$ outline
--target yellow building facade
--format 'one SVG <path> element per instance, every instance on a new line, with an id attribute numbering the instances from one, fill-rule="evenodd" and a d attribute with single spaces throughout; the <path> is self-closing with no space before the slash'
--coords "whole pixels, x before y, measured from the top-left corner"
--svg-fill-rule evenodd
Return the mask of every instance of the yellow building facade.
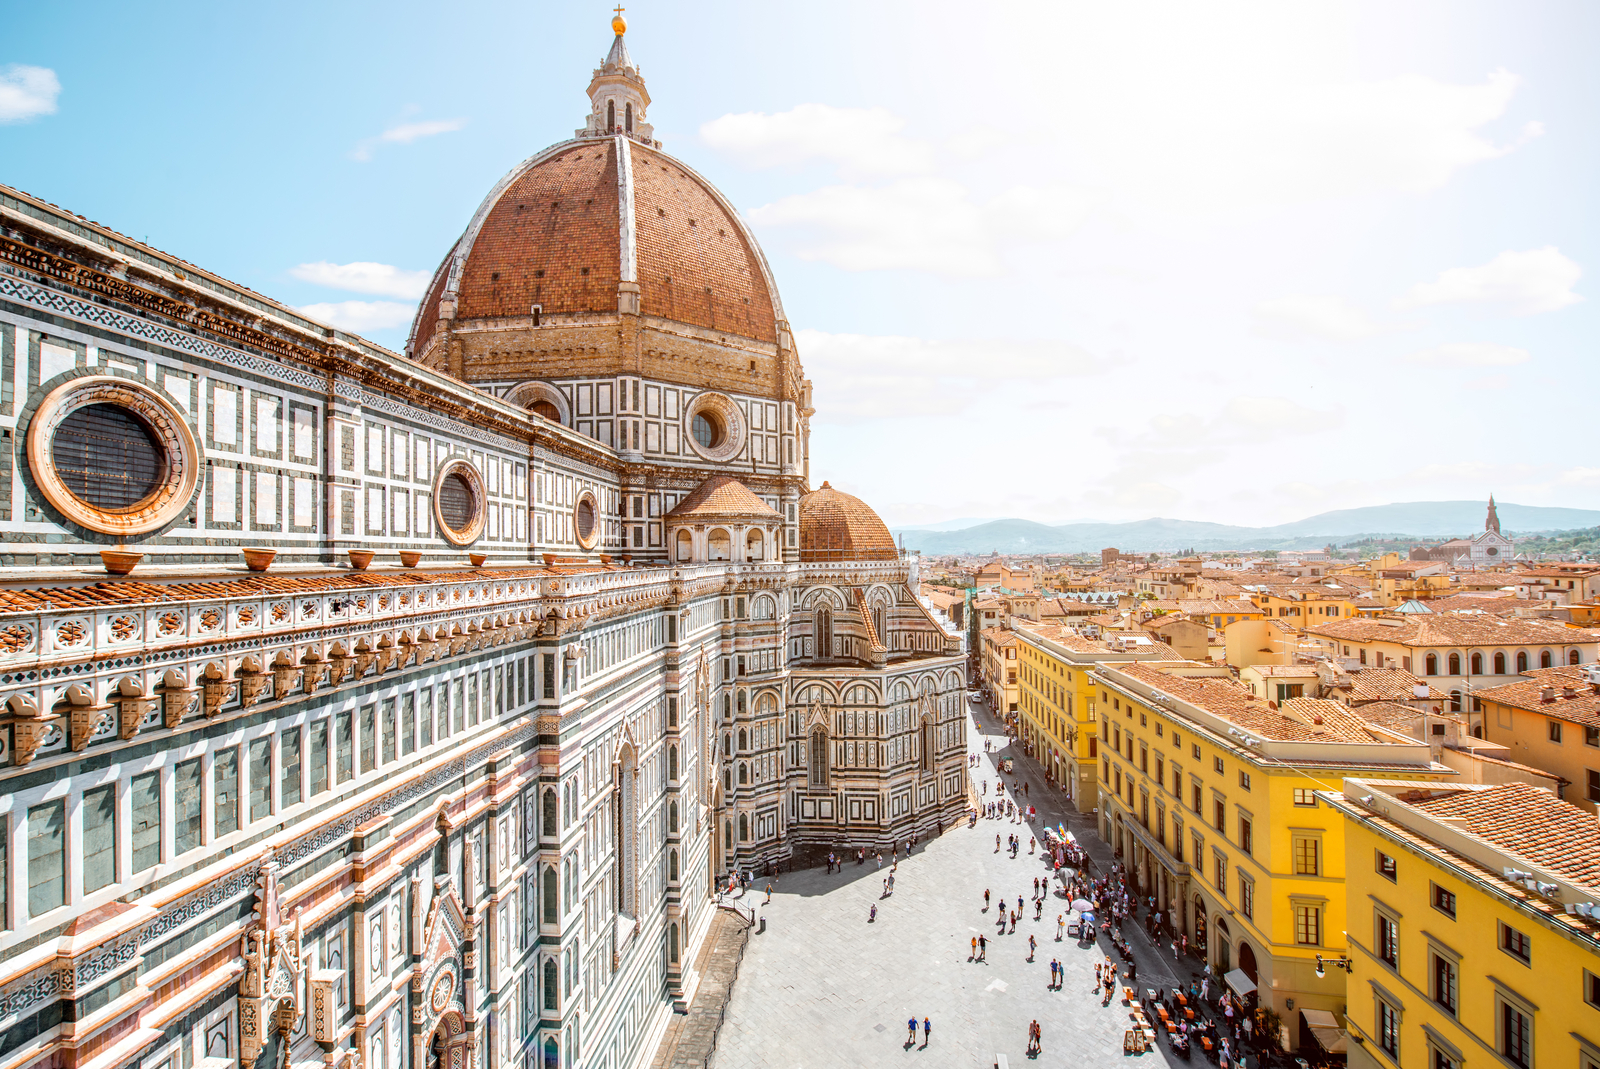
<path id="1" fill-rule="evenodd" d="M 1316 976 L 1317 955 L 1343 955 L 1346 923 L 1344 818 L 1319 801 L 1317 792 L 1338 787 L 1345 776 L 1377 772 L 1426 782 L 1455 774 L 1431 761 L 1427 744 L 1398 742 L 1332 701 L 1297 699 L 1271 707 L 1210 666 L 1130 665 L 1101 667 L 1092 678 L 1099 716 L 1101 833 L 1121 857 L 1143 896 L 1153 896 L 1180 934 L 1224 977 L 1237 970 L 1231 984 L 1257 988 L 1262 1005 L 1275 1011 L 1298 1044 L 1300 1008 L 1343 1012 L 1345 992 L 1342 972 Z"/>
<path id="2" fill-rule="evenodd" d="M 1118 647 L 1113 640 L 1089 639 L 1066 626 L 1018 622 L 1016 632 L 1018 659 L 1018 733 L 1025 747 L 1080 812 L 1088 812 L 1098 804 L 1097 778 L 1098 758 L 1097 712 L 1092 670 L 1101 665 L 1161 660 L 1172 656 L 1164 645 L 1152 651 Z"/>
<path id="3" fill-rule="evenodd" d="M 1324 802 L 1343 819 L 1347 899 L 1349 1064 L 1352 1069 L 1462 1069 L 1467 1066 L 1600 1068 L 1600 922 L 1587 914 L 1600 914 L 1600 827 L 1592 816 L 1529 784 L 1419 786 L 1387 780 L 1350 779 Z"/>

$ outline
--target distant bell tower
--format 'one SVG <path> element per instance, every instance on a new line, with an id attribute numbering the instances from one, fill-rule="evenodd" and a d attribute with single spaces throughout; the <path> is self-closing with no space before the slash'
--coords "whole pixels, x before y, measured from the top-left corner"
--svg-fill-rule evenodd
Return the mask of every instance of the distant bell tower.
<path id="1" fill-rule="evenodd" d="M 1491 530 L 1497 534 L 1501 534 L 1501 527 L 1493 495 L 1491 494 L 1488 505 L 1488 509 L 1485 524 L 1485 530 Z"/>
<path id="2" fill-rule="evenodd" d="M 644 120 L 650 99 L 641 74 L 629 55 L 624 39 L 627 27 L 620 5 L 612 22 L 615 39 L 601 67 L 595 70 L 588 91 L 591 107 L 585 127 L 575 132 L 577 138 L 605 137 L 623 135 L 658 148 L 660 143 L 653 140 L 653 127 Z"/>

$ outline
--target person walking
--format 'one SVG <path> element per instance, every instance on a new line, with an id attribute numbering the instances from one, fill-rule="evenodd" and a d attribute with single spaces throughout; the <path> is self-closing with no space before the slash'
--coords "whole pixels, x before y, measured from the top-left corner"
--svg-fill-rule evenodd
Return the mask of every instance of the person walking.
<path id="1" fill-rule="evenodd" d="M 991 893 L 989 889 L 986 889 L 984 893 L 984 912 L 988 910 L 990 903 Z"/>
<path id="2" fill-rule="evenodd" d="M 931 1039 L 931 1023 L 929 1017 L 924 1017 L 923 1022 L 923 1046 L 926 1047 Z"/>
<path id="3" fill-rule="evenodd" d="M 978 960 L 982 961 L 986 961 L 987 943 L 986 937 L 980 934 L 978 938 L 978 947 L 979 949 Z"/>
<path id="4" fill-rule="evenodd" d="M 971 940 L 971 956 L 969 957 L 969 961 L 974 961 L 977 957 L 977 947 L 978 941 L 976 936 L 973 936 Z"/>
<path id="5" fill-rule="evenodd" d="M 917 1020 L 913 1015 L 908 1021 L 908 1038 L 907 1045 L 915 1044 L 917 1033 Z"/>
<path id="6" fill-rule="evenodd" d="M 1029 938 L 1029 946 L 1030 948 L 1028 956 L 1026 960 L 1031 963 L 1034 959 L 1036 947 L 1036 941 L 1034 936 L 1030 933 Z"/>

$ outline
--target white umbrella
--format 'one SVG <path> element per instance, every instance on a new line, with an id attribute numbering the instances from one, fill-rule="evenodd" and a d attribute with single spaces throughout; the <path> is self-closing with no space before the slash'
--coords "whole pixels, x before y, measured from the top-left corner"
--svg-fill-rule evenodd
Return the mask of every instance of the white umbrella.
<path id="1" fill-rule="evenodd" d="M 1094 908 L 1092 903 L 1084 899 L 1080 898 L 1072 900 L 1071 909 L 1079 911 L 1088 911 Z"/>

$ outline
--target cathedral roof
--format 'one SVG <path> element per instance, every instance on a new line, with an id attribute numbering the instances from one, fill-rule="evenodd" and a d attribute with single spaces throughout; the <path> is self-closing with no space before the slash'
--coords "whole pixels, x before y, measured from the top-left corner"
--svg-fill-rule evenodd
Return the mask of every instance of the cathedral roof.
<path id="1" fill-rule="evenodd" d="M 800 558 L 802 562 L 867 561 L 894 560 L 899 556 L 893 537 L 884 523 L 871 508 L 858 498 L 834 489 L 825 481 L 820 488 L 802 497 L 799 504 Z"/>
<path id="2" fill-rule="evenodd" d="M 696 522 L 735 519 L 753 519 L 763 522 L 781 522 L 781 515 L 765 503 L 737 479 L 726 475 L 716 475 L 702 483 L 665 516 L 670 520 L 692 520 Z"/>

